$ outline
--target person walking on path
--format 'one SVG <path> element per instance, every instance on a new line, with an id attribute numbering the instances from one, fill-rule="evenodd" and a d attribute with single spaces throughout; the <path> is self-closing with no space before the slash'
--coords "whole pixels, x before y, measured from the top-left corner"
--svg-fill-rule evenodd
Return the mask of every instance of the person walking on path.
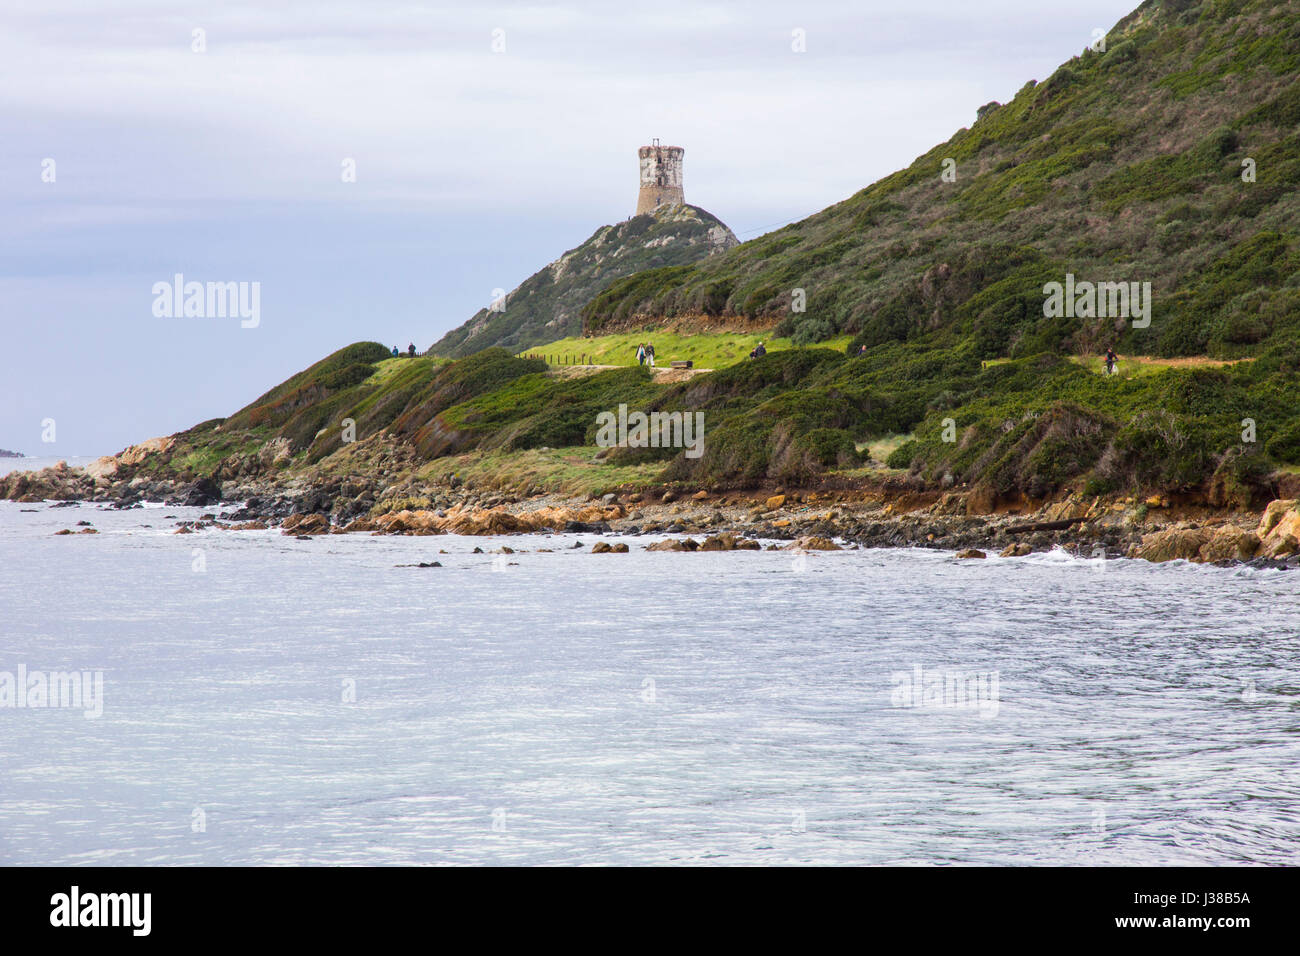
<path id="1" fill-rule="evenodd" d="M 637 348 L 636 355 L 639 365 L 644 365 L 646 359 L 645 348 L 645 344 L 639 344 Z"/>
<path id="2" fill-rule="evenodd" d="M 655 366 L 655 352 L 653 344 L 647 344 L 645 353 L 648 364 L 652 370 Z"/>

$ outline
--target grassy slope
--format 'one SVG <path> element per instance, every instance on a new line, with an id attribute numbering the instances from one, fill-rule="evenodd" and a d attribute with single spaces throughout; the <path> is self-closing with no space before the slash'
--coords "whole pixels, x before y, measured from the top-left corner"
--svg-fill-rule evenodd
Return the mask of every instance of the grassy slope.
<path id="1" fill-rule="evenodd" d="M 392 358 L 385 346 L 370 342 L 348 345 L 285 381 L 226 419 L 210 420 L 177 435 L 177 446 L 167 456 L 156 456 L 147 470 L 186 477 L 219 476 L 223 460 L 252 454 L 271 446 L 287 456 L 280 467 L 313 464 L 341 449 L 349 421 L 358 440 L 389 430 L 418 447 L 430 441 L 429 424 L 445 410 L 518 377 L 545 372 L 545 363 L 514 358 L 503 350 L 488 350 L 457 363 L 428 357 Z"/>
<path id="2" fill-rule="evenodd" d="M 639 331 L 587 337 L 570 337 L 525 350 L 519 354 L 542 357 L 552 364 L 569 364 L 585 356 L 587 364 L 608 365 L 635 365 L 637 344 L 648 342 L 653 343 L 656 351 L 656 365 L 663 367 L 675 360 L 692 360 L 697 368 L 719 368 L 745 359 L 757 343 L 762 341 L 769 353 L 795 347 L 791 340 L 753 333 L 722 333 L 694 335 L 659 331 Z M 845 336 L 824 344 L 828 347 L 846 348 L 850 337 Z"/>
<path id="3" fill-rule="evenodd" d="M 476 486 L 516 490 L 530 493 L 602 494 L 614 488 L 626 486 L 642 487 L 656 483 L 663 464 L 657 462 L 623 463 L 593 458 L 594 449 L 588 446 L 508 451 L 489 451 L 477 450 L 432 462 L 418 471 L 419 476 L 428 480 L 439 480 L 452 473 Z"/>

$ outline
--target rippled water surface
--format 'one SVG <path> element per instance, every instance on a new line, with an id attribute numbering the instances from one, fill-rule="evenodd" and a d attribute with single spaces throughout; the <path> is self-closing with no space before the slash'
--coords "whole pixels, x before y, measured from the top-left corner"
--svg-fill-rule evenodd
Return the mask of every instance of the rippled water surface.
<path id="1" fill-rule="evenodd" d="M 104 716 L 88 720 L 79 710 L 0 708 L 0 862 L 24 864 L 553 863 L 1172 864 L 1300 862 L 1299 573 L 1072 559 L 1061 554 L 976 562 L 927 551 L 668 553 L 590 554 L 591 535 L 501 538 L 331 536 L 306 542 L 271 532 L 172 534 L 174 519 L 198 516 L 194 509 L 103 510 L 0 503 L 0 669 L 103 671 Z M 981 710 L 911 705 L 899 695 L 917 669 L 997 679 L 997 696 Z M 94 522 L 100 535 L 53 536 L 80 519 Z M 442 568 L 395 567 L 435 559 Z"/>

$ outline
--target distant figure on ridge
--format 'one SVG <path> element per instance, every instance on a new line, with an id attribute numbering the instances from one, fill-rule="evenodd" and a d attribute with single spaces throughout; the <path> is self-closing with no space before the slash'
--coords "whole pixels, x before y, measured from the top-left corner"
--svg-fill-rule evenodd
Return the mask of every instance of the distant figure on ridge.
<path id="1" fill-rule="evenodd" d="M 391 353 L 393 357 L 399 357 L 400 353 L 398 348 L 395 344 L 392 348 Z"/>
<path id="2" fill-rule="evenodd" d="M 1110 376 L 1116 374 L 1117 368 L 1118 357 L 1113 347 L 1108 347 L 1105 354 L 1105 361 L 1106 375 Z"/>
<path id="3" fill-rule="evenodd" d="M 408 343 L 408 357 L 415 357 L 416 349 L 413 343 Z"/>

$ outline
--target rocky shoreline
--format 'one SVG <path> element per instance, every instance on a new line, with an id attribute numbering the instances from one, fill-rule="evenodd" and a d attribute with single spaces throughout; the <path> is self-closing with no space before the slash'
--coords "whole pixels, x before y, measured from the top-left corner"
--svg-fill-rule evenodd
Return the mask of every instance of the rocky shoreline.
<path id="1" fill-rule="evenodd" d="M 146 501 L 189 507 L 238 507 L 178 525 L 178 534 L 208 527 L 235 531 L 273 528 L 305 540 L 322 534 L 487 535 L 570 532 L 593 534 L 678 536 L 649 546 L 656 550 L 753 550 L 759 539 L 786 542 L 778 547 L 810 549 L 926 547 L 977 559 L 991 552 L 1010 558 L 1060 548 L 1084 558 L 1135 558 L 1158 562 L 1179 559 L 1219 565 L 1288 568 L 1300 566 L 1300 509 L 1295 499 L 1276 499 L 1261 511 L 1228 511 L 1171 503 L 1167 498 L 1089 498 L 1073 494 L 1048 502 L 1001 506 L 967 490 L 925 491 L 904 484 L 894 487 L 712 491 L 660 487 L 580 498 L 555 494 L 520 494 L 470 486 L 453 475 L 437 483 L 394 475 L 332 477 L 281 474 L 219 481 L 209 476 L 186 481 L 130 473 L 131 450 L 83 469 L 59 466 L 0 477 L 0 497 L 26 503 L 49 501 L 105 503 L 117 509 L 138 508 Z"/>

